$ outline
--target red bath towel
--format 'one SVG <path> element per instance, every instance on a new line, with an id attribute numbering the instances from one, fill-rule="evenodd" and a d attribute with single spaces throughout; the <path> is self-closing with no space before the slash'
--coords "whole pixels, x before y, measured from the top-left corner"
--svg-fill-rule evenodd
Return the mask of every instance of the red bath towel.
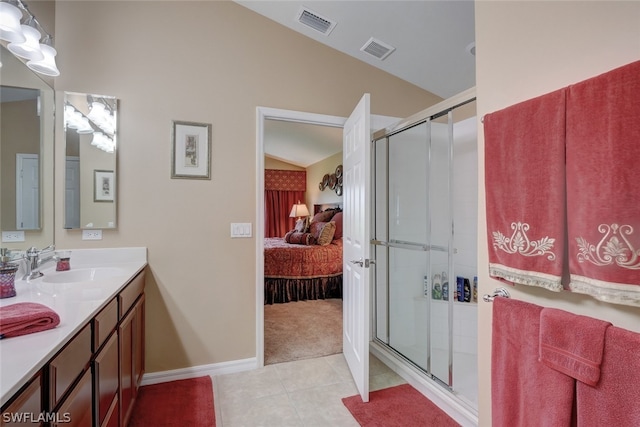
<path id="1" fill-rule="evenodd" d="M 611 324 L 610 322 L 571 313 L 562 310 L 550 308 L 545 308 L 541 311 L 540 320 L 540 361 L 546 365 L 575 379 L 590 385 L 596 385 L 600 378 L 606 330 Z"/>
<path id="2" fill-rule="evenodd" d="M 567 134 L 566 143 L 567 177 L 568 249 L 571 280 L 570 289 L 576 292 L 589 294 L 601 300 L 631 305 L 640 305 L 640 203 L 638 188 L 640 179 L 640 60 L 571 86 L 567 90 Z"/>
<path id="3" fill-rule="evenodd" d="M 565 89 L 563 89 L 509 107 L 484 116 L 486 204 L 489 254 L 489 270 L 491 276 L 511 284 L 522 284 L 542 287 L 561 292 L 566 229 L 565 214 Z"/>
<path id="4" fill-rule="evenodd" d="M 60 323 L 60 319 L 57 313 L 56 313 L 48 307 L 44 305 L 36 303 L 17 303 L 0 308 L 0 339 L 8 338 L 42 331 L 54 328 Z"/>
<path id="5" fill-rule="evenodd" d="M 554 427 L 571 425 L 575 380 L 538 361 L 539 348 L 540 316 L 542 307 L 521 301 L 498 297 L 493 302 L 491 374 L 492 427 Z"/>
<path id="6" fill-rule="evenodd" d="M 605 349 L 601 369 L 601 379 L 595 387 L 577 381 L 576 399 L 577 403 L 577 425 L 581 427 L 599 427 L 603 426 L 630 427 L 640 426 L 640 405 L 638 401 L 638 396 L 640 392 L 640 334 L 612 326 L 607 329 L 605 340 Z"/>

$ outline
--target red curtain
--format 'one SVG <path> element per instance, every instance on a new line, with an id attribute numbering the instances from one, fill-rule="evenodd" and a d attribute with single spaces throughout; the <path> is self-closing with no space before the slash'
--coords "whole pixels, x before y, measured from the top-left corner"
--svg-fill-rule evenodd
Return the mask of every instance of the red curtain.
<path id="1" fill-rule="evenodd" d="M 293 191 L 265 190 L 265 237 L 284 237 L 287 231 L 292 230 L 295 226 L 295 222 L 296 218 L 290 218 L 289 215 L 293 205 L 299 201 L 304 202 L 305 191 Z"/>
<path id="2" fill-rule="evenodd" d="M 289 218 L 289 214 L 294 204 L 301 202 L 305 203 L 306 179 L 306 171 L 281 170 L 265 169 L 265 237 L 284 237 L 287 231 L 292 230 L 295 226 L 295 218 Z"/>

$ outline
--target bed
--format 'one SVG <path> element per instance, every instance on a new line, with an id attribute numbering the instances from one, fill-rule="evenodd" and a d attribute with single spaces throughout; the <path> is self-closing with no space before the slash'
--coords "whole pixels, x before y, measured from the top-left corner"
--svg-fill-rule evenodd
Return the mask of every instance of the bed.
<path id="1" fill-rule="evenodd" d="M 297 241 L 289 236 L 293 231 L 289 232 L 285 238 L 265 238 L 264 245 L 264 304 L 285 303 L 295 301 L 335 298 L 342 298 L 342 213 L 336 209 L 328 219 L 322 218 L 322 213 L 329 211 L 325 210 L 316 214 L 311 222 L 310 230 L 304 231 L 315 231 L 324 224 L 331 222 L 335 230 L 329 244 L 317 244 L 316 238 L 306 242 L 290 243 Z M 307 232 L 302 234 L 315 234 Z"/>

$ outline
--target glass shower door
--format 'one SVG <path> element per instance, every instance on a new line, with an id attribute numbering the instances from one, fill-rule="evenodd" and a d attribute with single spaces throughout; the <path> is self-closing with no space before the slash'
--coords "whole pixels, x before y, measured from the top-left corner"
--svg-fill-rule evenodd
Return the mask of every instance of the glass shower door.
<path id="1" fill-rule="evenodd" d="M 450 186 L 451 168 L 451 148 L 448 115 L 428 121 L 431 142 L 429 176 L 429 196 L 431 201 L 430 218 L 430 262 L 428 267 L 431 274 L 431 284 L 430 313 L 428 321 L 431 340 L 430 353 L 432 362 L 430 373 L 439 380 L 448 386 L 452 386 L 452 344 L 451 335 L 453 299 L 455 282 L 455 277 L 451 281 L 452 271 L 451 243 L 452 235 L 451 202 Z"/>

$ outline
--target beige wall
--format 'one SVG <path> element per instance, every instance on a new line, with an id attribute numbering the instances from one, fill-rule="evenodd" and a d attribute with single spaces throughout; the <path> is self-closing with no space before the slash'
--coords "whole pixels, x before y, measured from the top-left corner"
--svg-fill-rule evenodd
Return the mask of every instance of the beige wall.
<path id="1" fill-rule="evenodd" d="M 337 166 L 342 164 L 342 151 L 321 161 L 307 167 L 307 190 L 306 195 L 307 205 L 312 215 L 313 213 L 313 204 L 338 203 L 342 204 L 343 197 L 337 195 L 334 190 L 327 187 L 324 191 L 320 191 L 319 184 L 326 173 L 330 175 L 335 172 Z"/>
<path id="2" fill-rule="evenodd" d="M 62 230 L 62 170 L 56 170 L 56 242 L 59 248 L 147 246 L 150 269 L 147 291 L 147 371 L 152 372 L 255 357 L 255 239 L 230 239 L 230 222 L 256 222 L 256 106 L 263 106 L 347 117 L 364 92 L 372 93 L 372 113 L 404 117 L 435 103 L 440 99 L 416 87 L 308 39 L 231 2 L 61 1 L 56 3 L 56 44 L 61 75 L 55 80 L 59 100 L 63 90 L 111 95 L 119 97 L 118 229 L 105 231 L 101 242 L 82 241 L 79 232 Z M 171 120 L 212 123 L 212 180 L 170 180 Z M 63 161 L 62 136 L 58 133 L 56 154 L 58 166 Z"/>
<path id="3" fill-rule="evenodd" d="M 502 2 L 476 1 L 477 80 L 478 118 L 488 113 L 591 77 L 630 62 L 640 59 L 640 2 L 616 2 L 612 1 L 588 2 L 528 2 L 522 1 Z M 614 325 L 640 332 L 640 309 L 599 302 L 590 297 L 567 293 L 558 294 L 540 289 L 519 286 L 509 290 L 514 298 L 611 321 Z M 479 339 L 480 425 L 489 427 L 491 418 L 490 358 L 491 304 L 479 303 Z M 479 293 L 483 294 L 492 291 L 500 283 L 489 278 L 487 268 L 488 263 L 486 226 L 485 221 L 483 152 L 484 144 L 481 124 L 479 130 L 479 237 L 478 241 L 479 263 Z"/>

